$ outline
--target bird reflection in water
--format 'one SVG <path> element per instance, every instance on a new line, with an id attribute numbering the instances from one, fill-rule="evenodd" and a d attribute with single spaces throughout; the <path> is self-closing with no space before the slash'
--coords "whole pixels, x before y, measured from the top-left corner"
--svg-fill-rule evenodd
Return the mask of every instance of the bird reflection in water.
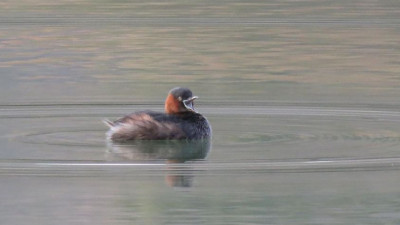
<path id="1" fill-rule="evenodd" d="M 190 161 L 195 161 L 205 159 L 211 148 L 211 141 L 208 139 L 203 139 L 199 140 L 139 140 L 123 143 L 118 143 L 108 142 L 107 159 L 111 161 L 128 162 L 146 161 L 150 163 L 162 160 L 166 163 L 166 172 L 167 170 L 166 181 L 167 185 L 173 187 L 191 187 L 193 183 L 193 170 L 190 163 L 184 163 Z"/>

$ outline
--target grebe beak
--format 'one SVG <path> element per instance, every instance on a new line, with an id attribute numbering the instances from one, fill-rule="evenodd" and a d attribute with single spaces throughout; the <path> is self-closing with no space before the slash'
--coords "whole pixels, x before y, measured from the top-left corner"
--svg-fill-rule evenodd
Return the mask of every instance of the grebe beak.
<path id="1" fill-rule="evenodd" d="M 186 109 L 188 109 L 190 111 L 194 112 L 198 113 L 197 112 L 194 108 L 193 101 L 199 97 L 196 96 L 194 96 L 192 97 L 182 101 Z"/>

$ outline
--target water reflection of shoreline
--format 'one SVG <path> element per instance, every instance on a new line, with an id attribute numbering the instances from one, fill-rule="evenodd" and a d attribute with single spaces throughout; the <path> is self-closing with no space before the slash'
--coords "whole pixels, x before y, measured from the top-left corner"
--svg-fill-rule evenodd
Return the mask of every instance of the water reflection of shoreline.
<path id="1" fill-rule="evenodd" d="M 174 140 L 172 141 L 137 141 L 125 143 L 115 143 L 109 142 L 107 143 L 108 149 L 106 156 L 106 160 L 124 162 L 129 161 L 142 161 L 165 160 L 167 174 L 165 179 L 168 186 L 175 187 L 191 187 L 193 183 L 193 176 L 191 164 L 185 164 L 185 162 L 205 159 L 208 153 L 211 149 L 211 140 L 181 140 L 183 141 Z"/>

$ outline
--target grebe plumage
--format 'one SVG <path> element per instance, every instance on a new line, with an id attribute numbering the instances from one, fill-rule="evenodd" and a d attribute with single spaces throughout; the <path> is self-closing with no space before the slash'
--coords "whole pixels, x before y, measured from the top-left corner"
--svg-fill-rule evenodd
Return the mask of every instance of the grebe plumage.
<path id="1" fill-rule="evenodd" d="M 134 140 L 177 140 L 188 139 L 192 140 L 207 139 L 211 138 L 211 127 L 207 119 L 195 110 L 194 107 L 193 101 L 199 97 L 193 96 L 192 91 L 187 88 L 178 87 L 171 89 L 165 101 L 165 113 L 150 111 L 141 111 L 130 114 L 113 122 L 105 119 L 104 122 L 110 129 L 107 133 L 107 138 L 116 142 L 124 142 Z"/>

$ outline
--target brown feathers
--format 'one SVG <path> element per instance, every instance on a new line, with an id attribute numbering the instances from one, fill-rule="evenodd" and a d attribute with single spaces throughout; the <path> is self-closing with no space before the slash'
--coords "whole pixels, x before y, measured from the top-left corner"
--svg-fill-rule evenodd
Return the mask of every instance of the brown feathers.
<path id="1" fill-rule="evenodd" d="M 159 140 L 182 139 L 186 139 L 190 140 L 199 139 L 210 138 L 211 134 L 211 128 L 206 118 L 197 112 L 194 108 L 193 101 L 198 97 L 193 95 L 189 88 L 176 87 L 176 88 L 171 89 L 165 101 L 165 113 L 163 113 L 148 111 L 139 112 L 131 114 L 113 122 L 112 121 L 104 120 L 103 121 L 110 129 L 107 133 L 108 139 L 118 142 L 123 142 L 133 140 Z"/>
<path id="2" fill-rule="evenodd" d="M 185 139 L 185 134 L 176 124 L 167 122 L 160 122 L 155 120 L 149 115 L 145 113 L 134 113 L 112 123 L 111 128 L 107 134 L 108 138 L 114 141 L 144 140 L 148 140 L 173 139 Z"/>

